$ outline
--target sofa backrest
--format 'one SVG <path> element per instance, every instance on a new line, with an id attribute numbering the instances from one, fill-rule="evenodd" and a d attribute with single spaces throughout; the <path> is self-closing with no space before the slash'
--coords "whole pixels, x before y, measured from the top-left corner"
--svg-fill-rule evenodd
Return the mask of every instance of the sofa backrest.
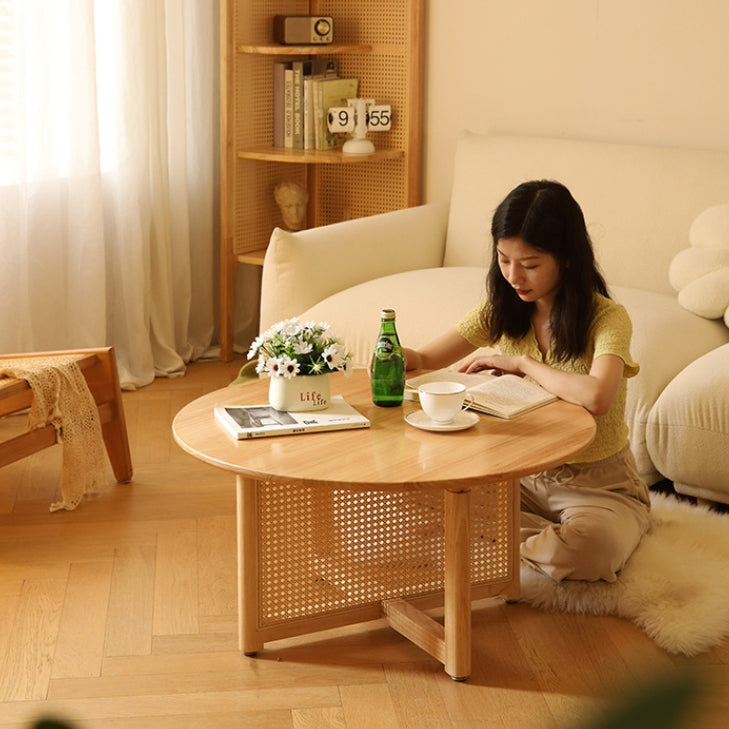
<path id="1" fill-rule="evenodd" d="M 462 131 L 457 144 L 454 178 L 444 259 L 444 266 L 482 266 L 488 264 L 491 249 L 490 224 L 493 211 L 510 190 L 523 181 L 534 179 L 555 179 L 565 184 L 582 207 L 598 258 L 608 283 L 667 293 L 673 293 L 668 280 L 668 269 L 673 256 L 689 245 L 688 232 L 693 219 L 712 204 L 729 203 L 729 152 L 621 144 L 534 137 L 482 135 Z"/>

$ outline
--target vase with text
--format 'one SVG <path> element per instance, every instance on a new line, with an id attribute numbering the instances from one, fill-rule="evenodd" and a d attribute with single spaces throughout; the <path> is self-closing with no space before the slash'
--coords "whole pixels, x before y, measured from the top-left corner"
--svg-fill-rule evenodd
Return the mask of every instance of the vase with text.
<path id="1" fill-rule="evenodd" d="M 326 409 L 330 402 L 330 390 L 329 373 L 314 375 L 300 375 L 290 378 L 282 376 L 274 376 L 270 378 L 269 391 L 269 402 L 271 406 L 280 411 L 289 411 L 294 412 L 319 410 Z"/>

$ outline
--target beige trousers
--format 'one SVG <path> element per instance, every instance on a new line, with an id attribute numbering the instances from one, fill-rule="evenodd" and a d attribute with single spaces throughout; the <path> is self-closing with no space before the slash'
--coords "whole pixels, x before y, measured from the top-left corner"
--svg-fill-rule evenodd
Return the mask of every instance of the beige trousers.
<path id="1" fill-rule="evenodd" d="M 648 527 L 650 505 L 648 488 L 638 475 L 633 455 L 628 446 L 609 458 L 589 463 L 568 464 L 521 479 L 521 558 L 557 581 L 567 579 L 614 582 L 617 574 L 634 550 Z"/>

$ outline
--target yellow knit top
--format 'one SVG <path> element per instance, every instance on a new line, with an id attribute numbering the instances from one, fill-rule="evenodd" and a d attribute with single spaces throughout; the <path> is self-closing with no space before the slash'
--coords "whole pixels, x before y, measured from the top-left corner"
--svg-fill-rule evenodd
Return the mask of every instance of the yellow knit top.
<path id="1" fill-rule="evenodd" d="M 525 336 L 518 340 L 505 336 L 495 343 L 487 341 L 481 313 L 483 305 L 477 306 L 456 324 L 456 330 L 474 346 L 495 346 L 505 355 L 528 355 L 557 369 L 580 374 L 588 374 L 594 359 L 600 355 L 611 354 L 620 357 L 625 364 L 623 377 L 610 409 L 606 414 L 596 417 L 596 434 L 592 443 L 571 462 L 590 462 L 606 458 L 620 451 L 628 443 L 628 428 L 624 418 L 627 386 L 627 379 L 639 373 L 639 365 L 633 361 L 630 352 L 630 342 L 632 334 L 632 324 L 625 307 L 599 294 L 595 294 L 596 300 L 595 314 L 589 331 L 587 351 L 581 356 L 564 362 L 555 361 L 551 347 L 544 358 L 539 348 L 533 326 Z"/>

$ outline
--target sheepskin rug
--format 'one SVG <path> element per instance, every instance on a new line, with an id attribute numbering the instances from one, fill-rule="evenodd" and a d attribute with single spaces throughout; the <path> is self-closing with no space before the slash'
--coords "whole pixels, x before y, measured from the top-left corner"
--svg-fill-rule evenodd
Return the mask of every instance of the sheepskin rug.
<path id="1" fill-rule="evenodd" d="M 651 492 L 652 510 L 651 527 L 614 583 L 573 581 L 557 583 L 524 563 L 521 567 L 521 600 L 542 609 L 594 615 L 614 615 L 633 621 L 669 653 L 694 656 L 722 643 L 729 632 L 729 514 L 720 513 L 659 493 Z"/>

